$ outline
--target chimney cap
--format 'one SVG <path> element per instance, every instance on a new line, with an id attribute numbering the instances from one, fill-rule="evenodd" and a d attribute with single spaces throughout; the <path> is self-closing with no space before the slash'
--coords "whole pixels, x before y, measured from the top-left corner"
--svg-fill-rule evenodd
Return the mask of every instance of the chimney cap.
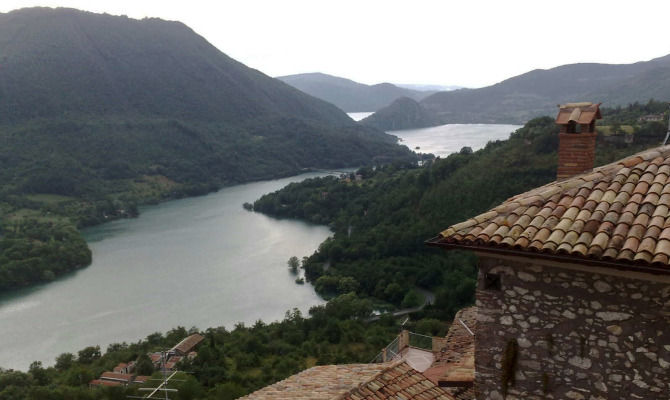
<path id="1" fill-rule="evenodd" d="M 572 121 L 580 124 L 589 124 L 596 119 L 600 119 L 602 118 L 599 107 L 601 103 L 596 104 L 588 102 L 580 102 L 576 103 L 568 103 L 559 105 L 559 111 L 556 120 L 556 124 L 565 125 Z"/>

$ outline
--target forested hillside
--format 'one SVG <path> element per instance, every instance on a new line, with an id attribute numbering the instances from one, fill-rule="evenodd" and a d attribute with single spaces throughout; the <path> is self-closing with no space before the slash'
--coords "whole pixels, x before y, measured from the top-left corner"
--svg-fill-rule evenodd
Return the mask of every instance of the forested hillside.
<path id="1" fill-rule="evenodd" d="M 512 196 L 555 180 L 558 142 L 558 130 L 552 118 L 544 117 L 530 121 L 505 141 L 491 142 L 483 149 L 474 153 L 465 147 L 461 152 L 422 167 L 406 164 L 397 164 L 373 170 L 368 168 L 359 171 L 361 180 L 346 180 L 333 177 L 320 178 L 292 184 L 279 191 L 262 197 L 254 203 L 254 210 L 279 217 L 297 218 L 331 226 L 335 233 L 333 237 L 322 244 L 316 253 L 303 261 L 306 276 L 320 294 L 331 295 L 345 292 L 354 288 L 362 295 L 369 296 L 399 306 L 415 305 L 415 288 L 422 288 L 436 292 L 438 316 L 445 317 L 473 300 L 476 259 L 471 254 L 455 252 L 444 253 L 426 246 L 423 242 L 447 227 L 490 209 Z M 623 140 L 613 141 L 601 134 L 597 154 L 597 165 L 610 162 L 647 147 L 657 145 L 662 141 L 665 131 L 662 125 L 645 124 L 638 132 L 634 144 L 626 144 Z M 604 110 L 607 120 L 612 121 L 630 110 Z M 644 109 L 632 107 L 630 113 L 640 115 Z"/>
<path id="2" fill-rule="evenodd" d="M 419 103 L 412 99 L 407 97 L 402 97 L 397 99 L 388 106 L 381 109 L 358 122 L 363 125 L 369 126 L 386 131 L 428 127 L 440 125 L 442 120 L 433 112 L 428 110 Z"/>
<path id="3" fill-rule="evenodd" d="M 439 114 L 446 123 L 522 123 L 537 116 L 554 114 L 557 104 L 580 100 L 581 101 L 602 102 L 605 107 L 625 106 L 629 103 L 646 101 L 651 98 L 670 102 L 670 55 L 645 62 L 630 64 L 605 64 L 585 63 L 565 65 L 546 70 L 534 70 L 487 87 L 476 89 L 464 89 L 447 92 L 439 92 L 422 100 L 421 105 Z"/>
<path id="4" fill-rule="evenodd" d="M 32 8 L 0 15 L 0 228 L 0 290 L 48 280 L 91 261 L 80 249 L 83 240 L 74 228 L 137 214 L 137 204 L 209 192 L 225 185 L 289 175 L 311 169 L 366 165 L 416 157 L 407 149 L 396 144 L 396 139 L 375 129 L 359 126 L 333 105 L 310 96 L 231 59 L 182 23 L 151 19 L 138 20 L 66 9 Z M 49 244 L 62 241 L 62 247 Z"/>

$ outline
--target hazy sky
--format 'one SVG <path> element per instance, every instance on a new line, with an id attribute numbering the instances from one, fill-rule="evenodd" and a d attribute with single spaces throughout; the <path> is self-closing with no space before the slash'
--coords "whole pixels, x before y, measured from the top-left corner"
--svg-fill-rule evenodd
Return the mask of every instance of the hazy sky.
<path id="1" fill-rule="evenodd" d="M 31 6 L 63 6 L 136 18 L 151 17 L 182 21 L 226 54 L 271 76 L 317 71 L 344 77 L 368 84 L 381 82 L 408 83 L 453 84 L 474 87 L 485 86 L 536 68 L 549 68 L 568 63 L 585 62 L 628 63 L 670 54 L 670 1 L 620 0 L 600 1 L 594 0 L 528 1 L 506 0 L 483 1 L 363 0 L 233 0 L 208 1 L 196 0 L 169 1 L 137 0 L 0 0 L 0 12 Z"/>

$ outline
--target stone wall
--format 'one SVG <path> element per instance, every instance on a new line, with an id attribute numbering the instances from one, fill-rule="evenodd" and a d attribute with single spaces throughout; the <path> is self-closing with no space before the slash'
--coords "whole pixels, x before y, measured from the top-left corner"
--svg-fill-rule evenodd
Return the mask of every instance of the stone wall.
<path id="1" fill-rule="evenodd" d="M 475 388 L 477 400 L 504 399 L 503 379 L 506 371 L 516 379 L 507 385 L 507 399 L 670 399 L 670 280 L 649 275 L 616 272 L 613 276 L 598 268 L 598 273 L 582 270 L 482 256 L 480 260 L 479 280 L 477 292 L 476 369 Z M 494 273 L 500 277 L 500 289 L 484 289 L 488 274 L 489 287 Z M 516 365 L 510 361 L 516 347 Z"/>

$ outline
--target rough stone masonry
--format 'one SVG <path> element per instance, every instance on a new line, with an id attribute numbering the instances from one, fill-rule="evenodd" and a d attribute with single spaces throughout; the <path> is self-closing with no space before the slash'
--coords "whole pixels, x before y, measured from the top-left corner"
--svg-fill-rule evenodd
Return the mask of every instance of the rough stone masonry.
<path id="1" fill-rule="evenodd" d="M 589 399 L 670 399 L 670 280 L 666 277 L 593 268 L 587 266 L 564 268 L 541 261 L 480 256 L 479 282 L 476 296 L 478 309 L 475 356 L 476 362 L 475 390 L 477 399 Z M 509 362 L 512 355 L 515 362 Z"/>

